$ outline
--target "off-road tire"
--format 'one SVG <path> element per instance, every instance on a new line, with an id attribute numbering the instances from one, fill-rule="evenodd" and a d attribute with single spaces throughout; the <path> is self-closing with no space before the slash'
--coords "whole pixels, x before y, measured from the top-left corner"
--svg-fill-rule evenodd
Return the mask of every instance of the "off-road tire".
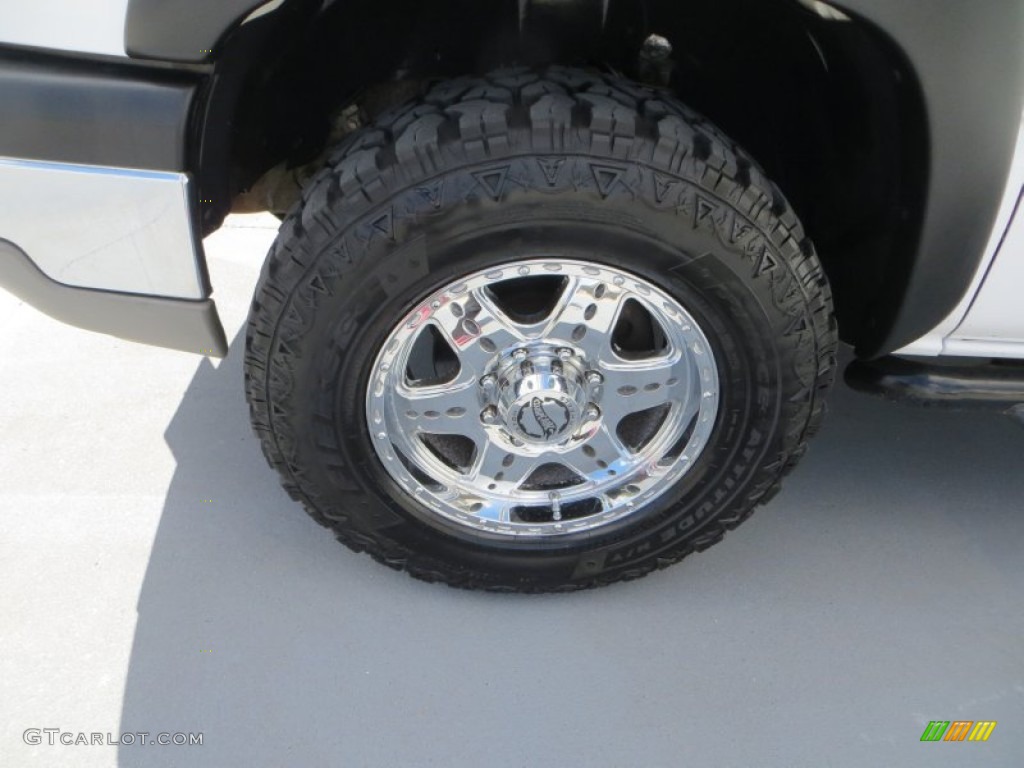
<path id="1" fill-rule="evenodd" d="M 394 110 L 340 143 L 284 222 L 258 281 L 246 335 L 245 384 L 254 429 L 288 493 L 347 546 L 421 579 L 467 588 L 530 592 L 571 590 L 637 578 L 714 544 L 773 496 L 820 424 L 836 365 L 836 329 L 828 281 L 795 213 L 757 165 L 716 128 L 663 91 L 588 71 L 554 67 L 541 71 L 516 69 L 440 83 L 418 101 Z M 698 318 L 715 351 L 722 398 L 713 433 L 696 466 L 631 524 L 554 544 L 480 541 L 434 522 L 387 476 L 372 448 L 365 415 L 366 385 L 377 344 L 423 296 L 469 272 L 530 252 L 558 253 L 574 227 L 596 260 L 638 273 L 672 295 Z M 484 233 L 504 233 L 509 252 L 468 255 L 455 245 Z M 613 250 L 614 233 L 650 243 L 649 250 Z M 538 238 L 546 228 L 562 236 L 546 248 Z"/>

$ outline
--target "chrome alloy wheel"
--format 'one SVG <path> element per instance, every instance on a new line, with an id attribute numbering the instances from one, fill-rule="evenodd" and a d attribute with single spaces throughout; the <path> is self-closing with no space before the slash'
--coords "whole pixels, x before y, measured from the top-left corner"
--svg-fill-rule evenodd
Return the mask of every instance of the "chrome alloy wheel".
<path id="1" fill-rule="evenodd" d="M 634 513 L 668 490 L 695 464 L 713 428 L 719 401 L 718 371 L 709 342 L 693 318 L 677 301 L 647 280 L 616 268 L 574 261 L 523 260 L 466 276 L 427 297 L 391 331 L 374 363 L 366 399 L 366 417 L 376 453 L 391 477 L 429 511 L 471 530 L 521 537 L 549 537 L 602 527 Z"/>

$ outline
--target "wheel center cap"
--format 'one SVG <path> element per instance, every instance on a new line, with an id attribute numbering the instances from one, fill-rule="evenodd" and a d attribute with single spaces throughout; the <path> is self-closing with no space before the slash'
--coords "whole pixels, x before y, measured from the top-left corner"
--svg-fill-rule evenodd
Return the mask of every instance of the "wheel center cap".
<path id="1" fill-rule="evenodd" d="M 509 428 L 523 440 L 544 444 L 560 442 L 562 438 L 572 433 L 571 427 L 575 425 L 578 412 L 575 402 L 555 392 L 543 391 L 536 395 L 528 395 L 516 401 L 510 410 L 507 422 Z"/>
<path id="2" fill-rule="evenodd" d="M 506 362 L 498 376 L 497 406 L 505 427 L 512 436 L 528 444 L 550 446 L 565 442 L 577 431 L 583 418 L 588 395 L 581 362 L 573 358 L 562 358 L 543 349 L 532 354 L 514 356 Z"/>

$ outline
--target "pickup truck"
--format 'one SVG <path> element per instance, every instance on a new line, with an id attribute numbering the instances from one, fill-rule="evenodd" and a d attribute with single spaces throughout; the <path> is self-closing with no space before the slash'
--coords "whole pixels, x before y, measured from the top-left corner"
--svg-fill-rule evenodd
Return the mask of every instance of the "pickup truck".
<path id="1" fill-rule="evenodd" d="M 1017 0 L 373 0 L 37 0 L 0 5 L 0 286 L 67 324 L 154 345 L 220 357 L 229 352 L 205 264 L 203 240 L 233 212 L 270 211 L 283 223 L 263 266 L 244 337 L 244 386 L 254 430 L 288 493 L 345 545 L 420 579 L 494 591 L 567 591 L 640 577 L 714 544 L 774 495 L 820 425 L 841 339 L 855 349 L 845 380 L 857 388 L 908 402 L 993 407 L 1024 420 L 1024 211 L 1019 210 L 1024 173 L 1024 4 Z"/>

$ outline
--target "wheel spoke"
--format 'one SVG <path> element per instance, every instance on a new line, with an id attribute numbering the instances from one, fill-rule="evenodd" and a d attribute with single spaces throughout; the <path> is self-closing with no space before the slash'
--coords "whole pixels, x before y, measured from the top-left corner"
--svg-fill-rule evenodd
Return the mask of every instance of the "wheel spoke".
<path id="1" fill-rule="evenodd" d="M 597 358 L 611 353 L 611 337 L 626 296 L 622 288 L 612 283 L 603 283 L 571 276 L 550 315 L 543 333 L 545 337 L 570 340 L 590 355 Z"/>
<path id="2" fill-rule="evenodd" d="M 454 382 L 435 385 L 412 387 L 405 384 L 395 385 L 393 393 L 394 410 L 399 424 L 403 431 L 436 434 L 457 434 L 471 437 L 483 434 L 480 422 L 480 404 L 477 392 L 477 378 L 463 371 Z"/>
<path id="3" fill-rule="evenodd" d="M 489 440 L 486 442 L 477 444 L 477 455 L 468 474 L 471 481 L 495 493 L 508 494 L 516 491 L 541 463 L 541 457 L 524 455 L 513 453 L 499 443 Z"/>
<path id="4" fill-rule="evenodd" d="M 588 437 L 572 450 L 559 456 L 559 461 L 575 471 L 586 480 L 601 480 L 614 475 L 623 474 L 629 470 L 632 462 L 629 452 L 608 424 L 603 423 Z"/>
<path id="5" fill-rule="evenodd" d="M 511 346 L 523 343 L 526 339 L 524 329 L 505 314 L 486 289 L 480 288 L 468 292 L 466 296 L 453 301 L 448 307 L 436 313 L 430 321 L 441 333 L 458 357 L 463 370 L 467 369 L 479 376 L 496 353 Z"/>
<path id="6" fill-rule="evenodd" d="M 687 362 L 679 351 L 673 350 L 667 354 L 651 359 L 636 361 L 627 365 L 618 360 L 614 363 L 601 363 L 601 372 L 604 378 L 602 404 L 606 419 L 617 424 L 620 419 L 628 414 L 649 409 L 675 401 L 685 400 L 689 382 Z"/>

